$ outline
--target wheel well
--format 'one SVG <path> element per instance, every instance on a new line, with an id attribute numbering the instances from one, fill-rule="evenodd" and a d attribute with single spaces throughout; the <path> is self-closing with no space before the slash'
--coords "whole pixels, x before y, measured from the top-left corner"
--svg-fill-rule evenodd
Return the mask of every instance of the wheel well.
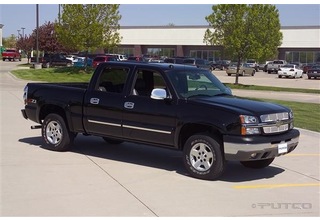
<path id="1" fill-rule="evenodd" d="M 192 123 L 184 125 L 180 132 L 179 139 L 179 149 L 183 149 L 185 143 L 189 137 L 195 134 L 204 133 L 208 133 L 213 137 L 219 142 L 221 147 L 223 147 L 223 143 L 222 140 L 223 140 L 221 132 L 217 129 L 211 126 L 207 125 Z"/>
<path id="2" fill-rule="evenodd" d="M 65 112 L 62 107 L 61 107 L 54 105 L 44 105 L 41 109 L 40 111 L 39 118 L 40 121 L 44 120 L 44 119 L 47 115 L 52 113 L 60 115 L 65 121 L 67 126 L 68 126 L 68 124 L 66 118 Z"/>

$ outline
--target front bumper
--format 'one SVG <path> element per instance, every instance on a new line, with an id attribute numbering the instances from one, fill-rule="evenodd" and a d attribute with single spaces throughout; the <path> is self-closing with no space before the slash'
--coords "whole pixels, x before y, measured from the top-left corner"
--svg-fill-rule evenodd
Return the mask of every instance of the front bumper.
<path id="1" fill-rule="evenodd" d="M 296 128 L 284 134 L 269 136 L 254 136 L 250 137 L 236 136 L 224 136 L 224 144 L 225 160 L 236 161 L 243 161 L 258 160 L 272 158 L 282 155 L 287 154 L 294 150 L 298 145 L 300 133 Z"/>

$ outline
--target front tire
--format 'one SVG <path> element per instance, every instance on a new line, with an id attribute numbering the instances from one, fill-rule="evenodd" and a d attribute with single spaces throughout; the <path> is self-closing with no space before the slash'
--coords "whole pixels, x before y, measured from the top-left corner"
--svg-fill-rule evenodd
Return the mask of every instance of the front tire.
<path id="1" fill-rule="evenodd" d="M 258 169 L 264 168 L 268 166 L 272 163 L 275 158 L 272 158 L 268 159 L 259 160 L 251 161 L 241 161 L 240 163 L 244 166 L 249 168 Z"/>
<path id="2" fill-rule="evenodd" d="M 221 176 L 224 171 L 225 167 L 225 160 L 223 156 L 223 152 L 222 152 L 220 143 L 216 139 L 212 137 L 208 134 L 198 134 L 190 137 L 186 142 L 184 146 L 183 152 L 183 156 L 184 164 L 190 175 L 195 178 L 203 179 L 208 180 L 212 180 L 216 179 Z"/>
<path id="3" fill-rule="evenodd" d="M 60 115 L 54 114 L 50 114 L 45 117 L 45 118 L 43 122 L 42 129 L 42 137 L 44 141 L 45 145 L 44 147 L 50 150 L 57 151 L 65 151 L 69 150 L 72 144 L 75 137 L 75 134 L 69 131 L 64 120 Z"/>

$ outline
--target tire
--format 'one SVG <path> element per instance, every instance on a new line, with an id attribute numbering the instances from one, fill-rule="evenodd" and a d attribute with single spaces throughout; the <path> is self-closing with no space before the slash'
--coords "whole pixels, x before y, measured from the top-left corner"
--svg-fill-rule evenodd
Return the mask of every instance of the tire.
<path id="1" fill-rule="evenodd" d="M 240 75 L 240 76 L 244 76 L 245 75 L 245 71 L 243 70 L 241 74 Z"/>
<path id="2" fill-rule="evenodd" d="M 258 160 L 252 161 L 241 161 L 240 163 L 244 166 L 250 168 L 256 169 L 260 169 L 264 168 L 268 166 L 272 163 L 275 158 L 271 158 L 269 159 Z"/>
<path id="3" fill-rule="evenodd" d="M 64 120 L 60 115 L 54 114 L 50 114 L 45 117 L 45 118 L 42 125 L 42 137 L 44 141 L 45 146 L 43 146 L 47 149 L 55 151 L 66 151 L 70 149 L 76 134 L 73 133 L 69 131 Z"/>
<path id="4" fill-rule="evenodd" d="M 3 61 L 5 61 L 5 58 L 3 58 Z"/>
<path id="5" fill-rule="evenodd" d="M 48 62 L 46 63 L 45 64 L 45 68 L 50 68 L 50 63 Z"/>
<path id="6" fill-rule="evenodd" d="M 110 138 L 104 137 L 102 137 L 107 143 L 112 144 L 120 144 L 124 142 L 125 141 Z"/>
<path id="7" fill-rule="evenodd" d="M 195 178 L 208 180 L 212 180 L 216 179 L 221 176 L 225 169 L 225 164 L 226 164 L 221 147 L 220 143 L 208 134 L 198 134 L 190 137 L 189 138 L 184 145 L 183 154 L 184 165 L 191 176 Z"/>
<path id="8" fill-rule="evenodd" d="M 278 75 L 278 78 L 282 78 L 282 76 L 280 75 Z"/>
<path id="9" fill-rule="evenodd" d="M 254 76 L 256 72 L 257 71 L 253 70 L 251 75 Z"/>
<path id="10" fill-rule="evenodd" d="M 229 76 L 231 76 L 231 74 L 226 74 Z"/>

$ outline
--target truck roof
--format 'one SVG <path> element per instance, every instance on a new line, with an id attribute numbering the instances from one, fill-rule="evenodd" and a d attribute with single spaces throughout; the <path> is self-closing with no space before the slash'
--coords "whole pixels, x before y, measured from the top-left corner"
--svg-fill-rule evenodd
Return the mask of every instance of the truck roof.
<path id="1" fill-rule="evenodd" d="M 115 65 L 127 66 L 131 66 L 133 65 L 143 67 L 143 66 L 148 67 L 154 67 L 159 68 L 163 70 L 172 70 L 170 69 L 184 70 L 191 69 L 189 70 L 200 69 L 195 66 L 181 64 L 163 63 L 153 63 L 145 62 L 127 61 L 121 61 L 123 62 L 115 61 L 111 61 L 106 63 L 102 63 L 98 66 L 110 65 L 117 66 Z"/>

